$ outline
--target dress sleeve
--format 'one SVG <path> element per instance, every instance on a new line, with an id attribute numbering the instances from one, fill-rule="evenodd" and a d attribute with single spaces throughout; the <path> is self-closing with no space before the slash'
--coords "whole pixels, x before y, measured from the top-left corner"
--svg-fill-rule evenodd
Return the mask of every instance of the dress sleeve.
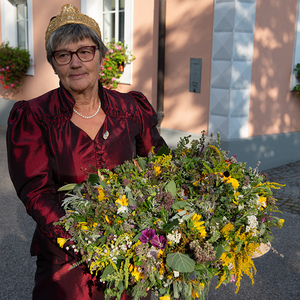
<path id="1" fill-rule="evenodd" d="M 153 146 L 156 153 L 163 145 L 167 146 L 164 140 L 160 135 L 156 126 L 157 126 L 158 122 L 157 115 L 155 111 L 152 106 L 147 99 L 142 93 L 136 92 L 130 92 L 134 99 L 137 105 L 138 117 L 140 121 L 141 126 L 141 130 L 139 135 L 137 139 L 137 143 L 136 147 L 137 151 L 137 155 L 142 156 L 147 156 Z"/>
<path id="2" fill-rule="evenodd" d="M 53 222 L 58 221 L 65 213 L 60 204 L 52 177 L 51 160 L 49 150 L 40 125 L 36 120 L 27 101 L 20 101 L 15 104 L 11 112 L 8 120 L 7 137 L 7 148 L 9 172 L 18 196 L 24 204 L 28 213 L 36 222 L 40 230 L 55 243 L 57 237 L 69 238 L 69 235 L 59 226 L 54 226 Z"/>

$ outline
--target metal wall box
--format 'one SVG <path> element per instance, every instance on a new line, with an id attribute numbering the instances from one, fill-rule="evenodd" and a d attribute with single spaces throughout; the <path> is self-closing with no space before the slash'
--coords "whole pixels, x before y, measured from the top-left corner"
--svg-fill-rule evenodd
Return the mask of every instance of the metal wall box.
<path id="1" fill-rule="evenodd" d="M 202 58 L 191 58 L 190 61 L 190 75 L 189 88 L 189 92 L 198 93 L 202 92 L 201 91 L 201 82 L 202 64 Z"/>

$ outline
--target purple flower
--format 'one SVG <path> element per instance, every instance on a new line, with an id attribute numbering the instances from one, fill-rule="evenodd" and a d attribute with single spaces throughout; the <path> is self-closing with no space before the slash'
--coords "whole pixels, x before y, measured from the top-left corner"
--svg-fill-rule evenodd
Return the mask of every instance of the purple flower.
<path id="1" fill-rule="evenodd" d="M 155 237 L 155 229 L 146 229 L 142 231 L 142 235 L 140 237 L 140 241 L 143 243 L 148 243 L 153 237 L 154 235 Z"/>
<path id="2" fill-rule="evenodd" d="M 162 235 L 159 237 L 156 235 L 154 235 L 151 240 L 150 242 L 153 246 L 158 248 L 160 249 L 164 249 L 166 246 L 167 242 L 166 238 Z"/>

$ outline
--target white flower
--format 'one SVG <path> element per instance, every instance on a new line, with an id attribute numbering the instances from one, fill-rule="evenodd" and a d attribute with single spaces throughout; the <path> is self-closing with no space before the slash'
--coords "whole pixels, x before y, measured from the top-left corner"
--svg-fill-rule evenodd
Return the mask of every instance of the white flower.
<path id="1" fill-rule="evenodd" d="M 121 245 L 120 248 L 122 251 L 126 251 L 127 249 L 126 245 Z"/>
<path id="2" fill-rule="evenodd" d="M 128 207 L 126 206 L 120 206 L 118 209 L 117 214 L 126 213 L 128 212 Z"/>
<path id="3" fill-rule="evenodd" d="M 168 240 L 173 242 L 177 244 L 180 242 L 181 237 L 181 233 L 177 231 L 179 230 L 176 229 L 171 231 L 173 232 L 169 234 L 168 233 L 167 238 Z"/>
<path id="4" fill-rule="evenodd" d="M 177 271 L 173 271 L 174 275 L 175 278 L 179 277 L 179 272 Z"/>
<path id="5" fill-rule="evenodd" d="M 249 227 L 253 229 L 257 227 L 258 224 L 256 216 L 247 216 L 248 220 L 248 223 Z"/>

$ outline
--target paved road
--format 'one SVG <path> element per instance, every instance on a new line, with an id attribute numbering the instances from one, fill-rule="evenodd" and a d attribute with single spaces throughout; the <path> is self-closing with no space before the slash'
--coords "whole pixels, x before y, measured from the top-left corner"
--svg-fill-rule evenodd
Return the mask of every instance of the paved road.
<path id="1" fill-rule="evenodd" d="M 247 276 L 243 278 L 239 292 L 235 295 L 235 285 L 222 286 L 215 291 L 216 279 L 212 282 L 209 296 L 209 300 L 241 300 L 259 299 L 264 300 L 296 300 L 300 299 L 300 220 L 300 197 L 299 193 L 300 171 L 300 162 L 265 171 L 269 176 L 270 180 L 286 184 L 285 188 L 275 192 L 275 196 L 279 199 L 278 205 L 283 212 L 282 217 L 286 220 L 283 228 L 274 230 L 275 239 L 272 245 L 278 252 L 283 254 L 284 258 L 271 252 L 255 260 L 257 271 L 253 287 Z M 30 256 L 29 250 L 32 234 L 34 230 L 34 223 L 26 213 L 23 206 L 16 196 L 9 178 L 7 168 L 5 140 L 5 130 L 0 128 L 0 236 L 0 300 L 30 300 L 34 281 L 35 259 Z"/>

